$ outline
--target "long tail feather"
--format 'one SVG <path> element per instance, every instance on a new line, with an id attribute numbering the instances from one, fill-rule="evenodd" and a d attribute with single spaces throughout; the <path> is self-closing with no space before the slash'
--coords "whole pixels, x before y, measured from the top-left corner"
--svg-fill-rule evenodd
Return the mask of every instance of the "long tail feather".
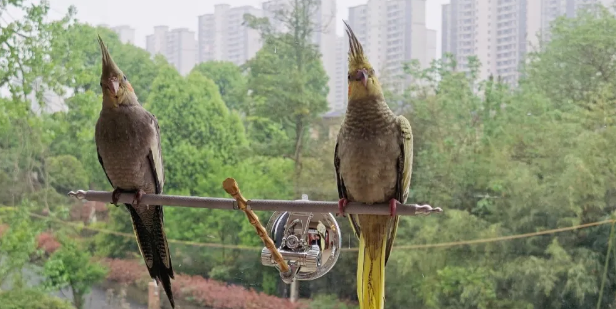
<path id="1" fill-rule="evenodd" d="M 357 277 L 357 293 L 360 305 L 360 309 L 384 309 L 385 286 L 386 238 L 389 218 L 386 216 L 362 215 L 358 215 L 361 228 L 359 243 L 359 247 Z"/>
<path id="2" fill-rule="evenodd" d="M 130 212 L 134 230 L 142 257 L 143 257 L 150 276 L 162 285 L 173 309 L 175 304 L 171 287 L 171 281 L 174 277 L 167 240 L 163 229 L 162 220 L 162 206 L 138 206 L 141 207 L 148 207 L 148 210 L 138 211 L 130 204 L 125 204 Z"/>

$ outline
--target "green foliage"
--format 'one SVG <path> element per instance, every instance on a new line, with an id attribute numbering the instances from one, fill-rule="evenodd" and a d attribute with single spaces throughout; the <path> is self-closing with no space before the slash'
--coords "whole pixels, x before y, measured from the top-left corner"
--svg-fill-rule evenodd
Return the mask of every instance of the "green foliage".
<path id="1" fill-rule="evenodd" d="M 610 57 L 614 43 L 606 42 L 606 36 L 589 34 L 601 24 L 601 31 L 616 31 L 613 15 L 601 11 L 598 15 L 582 14 L 577 19 L 559 19 L 552 30 L 553 41 L 533 56 L 518 90 L 512 91 L 496 80 L 475 81 L 475 73 L 465 74 L 454 72 L 455 64 L 449 57 L 436 62 L 430 69 L 419 72 L 412 66 L 408 68 L 411 74 L 428 82 L 413 88 L 413 111 L 408 114 L 413 126 L 416 149 L 410 200 L 448 206 L 445 215 L 428 219 L 403 218 L 398 229 L 397 245 L 451 242 L 533 232 L 607 219 L 613 211 L 614 162 L 604 154 L 613 152 L 613 108 L 608 107 L 613 99 L 613 79 L 598 81 L 595 76 L 598 70 L 590 65 L 591 58 Z M 594 229 L 579 235 L 569 233 L 490 244 L 430 249 L 394 251 L 393 256 L 397 263 L 388 267 L 387 300 L 393 307 L 458 308 L 593 308 L 597 302 L 600 279 L 608 241 L 605 229 Z M 613 302 L 614 276 L 610 273 L 601 304 L 606 307 Z M 404 291 L 421 296 L 410 299 Z M 578 93 L 577 82 L 586 86 Z M 480 95 L 474 94 L 473 84 L 479 89 Z M 602 237 L 589 242 L 587 237 Z"/>
<path id="2" fill-rule="evenodd" d="M 0 292 L 0 303 L 2 304 L 2 308 L 7 309 L 22 309 L 26 308 L 31 309 L 71 309 L 75 308 L 68 302 L 56 297 L 50 296 L 41 291 L 34 289 L 20 289 L 18 290 L 13 290 Z"/>
<path id="3" fill-rule="evenodd" d="M 114 234 L 100 233 L 95 236 L 94 243 L 97 255 L 115 258 L 121 258 L 136 257 L 140 256 L 139 249 L 135 237 L 120 237 Z M 109 218 L 107 222 L 102 224 L 102 227 L 115 231 L 128 234 L 133 234 L 132 220 L 128 211 L 123 204 L 119 206 L 109 206 Z"/>
<path id="4" fill-rule="evenodd" d="M 0 285 L 4 283 L 17 283 L 21 281 L 22 271 L 27 268 L 31 271 L 33 270 L 29 266 L 30 259 L 38 255 L 36 237 L 41 227 L 34 223 L 29 217 L 27 212 L 30 207 L 25 203 L 18 208 L 0 208 L 0 222 L 8 225 L 8 229 L 0 235 Z"/>
<path id="5" fill-rule="evenodd" d="M 168 192 L 190 192 L 190 194 L 205 193 L 197 191 L 197 185 L 205 186 L 212 190 L 211 186 L 203 183 L 213 183 L 207 175 L 223 164 L 229 164 L 237 161 L 235 154 L 238 149 L 246 144 L 243 127 L 237 115 L 229 111 L 222 100 L 213 82 L 195 71 L 191 72 L 188 77 L 184 78 L 170 66 L 166 65 L 160 68 L 158 77 L 154 81 L 151 94 L 146 106 L 154 115 L 164 115 L 164 117 L 158 117 L 161 130 L 162 145 L 165 158 L 166 179 L 165 188 Z M 216 179 L 216 190 L 220 189 L 220 180 Z M 202 171 L 211 171 L 207 174 L 201 174 Z"/>
<path id="6" fill-rule="evenodd" d="M 67 113 L 56 113 L 48 117 L 47 122 L 49 127 L 53 129 L 52 138 L 52 142 L 50 146 L 50 152 L 57 155 L 68 154 L 72 155 L 81 162 L 88 176 L 88 188 L 95 188 L 100 189 L 111 188 L 98 161 L 96 147 L 93 141 L 95 123 L 100 109 L 102 98 L 93 91 L 88 89 L 88 91 L 77 93 L 65 101 L 69 109 Z M 72 190 L 78 189 L 74 186 Z"/>
<path id="7" fill-rule="evenodd" d="M 48 2 L 42 1 L 28 4 L 21 0 L 4 0 L 2 4 L 2 11 L 9 11 L 25 15 L 18 20 L 5 21 L 0 39 L 0 59 L 4 59 L 0 65 L 0 86 L 7 86 L 14 99 L 24 100 L 33 93 L 38 99 L 42 98 L 43 91 L 48 88 L 58 90 L 61 73 L 57 68 L 58 63 L 53 55 L 53 50 L 48 42 L 50 38 L 60 35 L 74 14 L 74 8 L 70 8 L 68 14 L 58 21 L 46 23 L 45 18 L 50 9 Z M 42 82 L 43 87 L 35 87 L 35 81 Z M 28 110 L 22 108 L 22 112 Z"/>
<path id="8" fill-rule="evenodd" d="M 295 160 L 294 196 L 299 197 L 303 158 L 312 144 L 308 133 L 320 115 L 327 111 L 328 78 L 324 70 L 317 47 L 311 42 L 313 33 L 317 28 L 311 17 L 319 10 L 320 2 L 315 0 L 292 1 L 273 12 L 274 19 L 287 29 L 288 33 L 278 33 L 273 31 L 267 18 L 259 18 L 249 15 L 244 16 L 246 24 L 260 32 L 264 42 L 262 49 L 244 65 L 248 72 L 248 84 L 251 94 L 244 112 L 248 115 L 247 126 L 252 148 L 261 154 L 271 156 L 281 156 Z"/>
<path id="9" fill-rule="evenodd" d="M 358 309 L 358 306 L 350 305 L 339 301 L 337 295 L 327 295 L 321 294 L 314 297 L 312 302 L 310 304 L 310 309 Z"/>
<path id="10" fill-rule="evenodd" d="M 201 63 L 194 67 L 193 70 L 214 81 L 217 86 L 222 99 L 226 105 L 231 110 L 242 111 L 244 109 L 247 97 L 247 91 L 246 78 L 243 76 L 240 68 L 231 62 L 217 61 L 211 61 L 207 62 Z"/>
<path id="11" fill-rule="evenodd" d="M 613 306 L 616 288 L 616 250 L 608 251 L 609 226 L 598 226 L 555 234 L 502 241 L 429 248 L 422 245 L 498 237 L 565 227 L 612 218 L 616 209 L 616 149 L 615 68 L 612 59 L 616 49 L 616 18 L 604 9 L 572 18 L 558 18 L 553 25 L 550 42 L 542 42 L 538 51 L 531 54 L 518 88 L 511 89 L 496 78 L 478 80 L 480 64 L 476 58 L 468 59 L 469 72 L 460 72 L 455 57 L 447 56 L 421 71 L 417 62 L 406 65 L 405 72 L 418 81 L 403 94 L 388 94 L 388 103 L 400 105 L 414 128 L 414 166 L 410 202 L 444 207 L 446 213 L 433 217 L 401 217 L 395 246 L 414 246 L 394 249 L 387 267 L 387 308 L 589 308 Z M 317 0 L 294 1 L 273 15 L 292 32 L 276 33 L 267 19 L 246 15 L 246 23 L 263 34 L 264 46 L 242 69 L 225 62 L 202 63 L 184 78 L 159 55 L 152 60 L 148 53 L 131 45 L 122 44 L 110 29 L 92 27 L 72 20 L 73 10 L 62 21 L 46 22 L 47 4 L 26 7 L 21 1 L 7 1 L 5 7 L 26 10 L 26 17 L 5 27 L 0 38 L 0 86 L 23 75 L 25 83 L 10 83 L 11 93 L 0 98 L 0 204 L 19 207 L 0 210 L 0 280 L 20 288 L 0 295 L 1 303 L 16 308 L 54 308 L 40 292 L 22 289 L 21 270 L 41 261 L 35 238 L 48 222 L 34 221 L 28 212 L 44 212 L 57 219 L 67 214 L 65 192 L 76 189 L 111 189 L 97 160 L 93 134 L 100 107 L 100 52 L 95 36 L 100 33 L 120 67 L 129 78 L 143 105 L 157 116 L 160 125 L 166 174 L 165 193 L 227 197 L 220 184 L 227 176 L 237 179 L 245 196 L 252 199 L 294 199 L 304 192 L 313 200 L 337 200 L 332 162 L 333 140 L 313 139 L 309 131 L 316 128 L 326 107 L 327 81 L 313 37 L 308 16 Z M 286 290 L 274 269 L 260 266 L 259 252 L 171 243 L 175 271 L 241 284 L 279 296 Z M 168 239 L 258 247 L 262 244 L 243 214 L 231 211 L 165 207 L 165 225 Z M 104 270 L 91 261 L 90 251 L 69 241 L 44 263 L 47 288 L 73 287 L 78 308 L 89 287 L 104 277 Z M 334 269 L 318 281 L 301 282 L 301 296 L 313 298 L 312 308 L 354 308 L 339 299 L 356 299 L 356 254 L 344 251 Z M 80 234 L 99 256 L 140 259 L 127 210 L 110 206 L 109 217 L 90 226 L 126 234 Z M 30 110 L 28 96 L 41 99 L 40 89 L 51 88 L 67 96 L 68 111 L 40 115 Z M 338 220 L 344 235 L 344 246 L 357 247 L 346 220 Z M 45 87 L 37 90 L 30 85 L 40 76 Z M 77 236 L 72 229 L 55 225 L 48 226 Z M 600 295 L 602 276 L 607 264 L 606 283 Z M 265 223 L 271 213 L 262 212 L 259 219 Z"/>
<path id="12" fill-rule="evenodd" d="M 252 92 L 247 112 L 249 116 L 250 134 L 259 150 L 271 155 L 288 155 L 294 158 L 297 144 L 305 142 L 308 129 L 317 116 L 325 112 L 327 107 L 326 96 L 328 91 L 327 86 L 327 77 L 320 61 L 316 56 L 318 52 L 315 46 L 307 46 L 306 59 L 301 66 L 297 65 L 298 60 L 295 54 L 295 45 L 291 43 L 293 39 L 289 34 L 281 34 L 265 41 L 264 46 L 246 65 L 249 70 L 248 84 Z"/>
<path id="13" fill-rule="evenodd" d="M 78 159 L 70 155 L 60 155 L 62 156 L 51 157 L 47 158 L 46 167 L 47 172 L 50 176 L 48 181 L 50 185 L 54 187 L 59 192 L 67 193 L 76 188 L 83 188 L 87 187 L 88 181 L 88 175 Z"/>
<path id="14" fill-rule="evenodd" d="M 572 102 L 590 102 L 593 94 L 601 91 L 602 85 L 607 84 L 614 86 L 616 67 L 612 60 L 611 55 L 616 52 L 616 40 L 612 32 L 616 27 L 616 17 L 606 8 L 600 7 L 595 11 L 581 12 L 577 18 L 567 18 L 561 17 L 553 21 L 550 44 L 543 44 L 538 52 L 530 54 L 532 65 L 527 68 L 526 73 L 531 83 L 540 89 L 550 98 L 554 99 L 555 107 L 559 109 L 568 109 L 573 108 Z"/>
<path id="15" fill-rule="evenodd" d="M 80 309 L 84 308 L 85 302 L 85 297 L 89 292 L 92 286 L 102 281 L 105 277 L 107 270 L 98 264 L 91 261 L 92 256 L 86 251 L 78 247 L 77 243 L 66 238 L 61 242 L 63 246 L 53 254 L 50 259 L 46 261 L 43 272 L 46 279 L 45 285 L 51 289 L 60 289 L 66 287 L 70 287 L 73 297 L 73 303 L 76 308 Z"/>

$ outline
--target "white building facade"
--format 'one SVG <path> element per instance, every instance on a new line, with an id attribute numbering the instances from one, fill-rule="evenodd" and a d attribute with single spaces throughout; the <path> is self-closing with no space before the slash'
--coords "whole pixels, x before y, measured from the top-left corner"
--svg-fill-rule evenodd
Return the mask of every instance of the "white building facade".
<path id="1" fill-rule="evenodd" d="M 263 17 L 263 11 L 250 6 L 232 7 L 226 4 L 215 5 L 214 13 L 198 16 L 198 62 L 213 61 L 230 61 L 237 65 L 241 65 L 253 57 L 262 46 L 262 42 L 259 33 L 255 30 L 244 25 L 244 14 L 250 14 L 257 17 Z"/>
<path id="2" fill-rule="evenodd" d="M 527 53 L 533 51 L 541 41 L 550 41 L 550 23 L 560 16 L 572 17 L 581 9 L 587 8 L 597 4 L 611 6 L 613 0 L 451 0 L 450 4 L 442 5 L 442 54 L 449 53 L 454 55 L 457 62 L 457 69 L 464 71 L 469 71 L 468 57 L 476 56 L 481 63 L 479 79 L 485 79 L 492 75 L 513 86 L 517 85 L 520 75 L 519 71 Z"/>
<path id="3" fill-rule="evenodd" d="M 146 50 L 153 56 L 157 54 L 163 55 L 167 60 L 171 64 L 176 68 L 181 75 L 187 75 L 196 64 L 197 56 L 197 44 L 195 38 L 195 33 L 186 28 L 170 29 L 166 26 L 158 26 L 154 28 L 154 33 L 146 37 Z"/>
<path id="4" fill-rule="evenodd" d="M 135 29 L 127 25 L 122 25 L 120 26 L 112 27 L 111 29 L 118 34 L 119 38 L 121 42 L 126 44 L 129 43 L 133 45 L 137 45 L 135 43 Z"/>

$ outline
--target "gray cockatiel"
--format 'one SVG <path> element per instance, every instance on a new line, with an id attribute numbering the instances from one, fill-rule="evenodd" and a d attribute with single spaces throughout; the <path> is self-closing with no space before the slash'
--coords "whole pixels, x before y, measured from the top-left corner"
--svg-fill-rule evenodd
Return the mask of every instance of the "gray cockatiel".
<path id="1" fill-rule="evenodd" d="M 349 215 L 351 224 L 359 241 L 357 280 L 357 292 L 361 309 L 379 309 L 384 307 L 385 279 L 385 265 L 389 257 L 396 233 L 399 217 L 395 215 L 397 202 L 404 203 L 408 197 L 412 165 L 412 133 L 410 124 L 405 117 L 395 115 L 390 109 L 384 99 L 383 92 L 373 69 L 363 51 L 362 47 L 349 26 L 345 23 L 349 39 L 348 104 L 345 117 L 337 138 L 334 159 L 339 197 L 339 211 L 344 215 L 344 208 L 348 201 L 359 202 L 367 204 L 389 203 L 392 216 L 374 215 Z"/>
<path id="2" fill-rule="evenodd" d="M 156 117 L 143 108 L 139 103 L 136 95 L 127 78 L 114 62 L 99 35 L 98 39 L 102 54 L 102 68 L 101 83 L 103 97 L 102 108 L 95 129 L 95 139 L 99 161 L 113 189 L 113 204 L 117 204 L 120 193 L 135 193 L 133 204 L 125 204 L 130 214 L 139 248 L 151 277 L 162 284 L 171 304 L 175 308 L 170 279 L 174 278 L 170 254 L 164 229 L 163 208 L 159 205 L 144 205 L 140 203 L 143 194 L 162 194 L 164 183 L 164 172 L 158 123 Z"/>

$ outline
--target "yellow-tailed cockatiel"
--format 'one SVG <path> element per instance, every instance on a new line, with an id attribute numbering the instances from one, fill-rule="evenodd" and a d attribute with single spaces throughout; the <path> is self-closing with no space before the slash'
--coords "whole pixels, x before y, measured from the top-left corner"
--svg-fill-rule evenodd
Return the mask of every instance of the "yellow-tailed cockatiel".
<path id="1" fill-rule="evenodd" d="M 345 117 L 337 138 L 334 159 L 339 197 L 339 211 L 344 215 L 344 208 L 349 201 L 368 204 L 389 203 L 391 215 L 349 215 L 351 224 L 360 243 L 359 247 L 357 277 L 357 292 L 361 309 L 384 309 L 385 275 L 385 265 L 390 255 L 400 217 L 395 215 L 397 203 L 405 203 L 409 193 L 413 155 L 412 133 L 409 121 L 404 116 L 396 116 L 390 109 L 385 101 L 382 89 L 372 67 L 364 53 L 361 45 L 350 27 L 345 23 L 350 45 L 348 69 L 348 104 Z"/>
<path id="2" fill-rule="evenodd" d="M 139 248 L 151 277 L 162 284 L 172 306 L 175 307 L 170 281 L 174 276 L 168 244 L 164 230 L 163 209 L 161 205 L 141 205 L 142 194 L 162 194 L 164 183 L 164 171 L 160 140 L 160 132 L 156 117 L 143 108 L 139 103 L 136 95 L 127 78 L 114 62 L 99 35 L 98 39 L 102 54 L 102 73 L 100 83 L 103 95 L 102 108 L 95 129 L 95 139 L 99 161 L 113 189 L 113 204 L 117 205 L 119 193 L 135 193 L 133 204 L 125 204 L 130 214 Z"/>

